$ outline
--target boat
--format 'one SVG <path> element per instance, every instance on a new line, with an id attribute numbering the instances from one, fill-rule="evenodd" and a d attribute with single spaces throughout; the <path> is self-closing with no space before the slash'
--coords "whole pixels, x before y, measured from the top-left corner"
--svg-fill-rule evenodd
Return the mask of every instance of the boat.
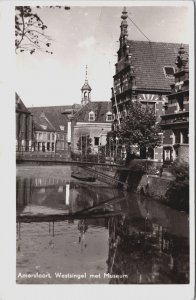
<path id="1" fill-rule="evenodd" d="M 95 182 L 96 180 L 96 178 L 91 176 L 89 176 L 82 174 L 79 172 L 72 172 L 71 177 L 72 177 L 79 180 L 84 181 L 91 182 Z"/>

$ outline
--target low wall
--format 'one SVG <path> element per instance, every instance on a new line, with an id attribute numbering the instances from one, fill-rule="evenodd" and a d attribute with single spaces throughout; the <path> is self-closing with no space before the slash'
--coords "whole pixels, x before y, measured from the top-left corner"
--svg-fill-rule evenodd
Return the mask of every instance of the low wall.
<path id="1" fill-rule="evenodd" d="M 178 210 L 183 211 L 189 212 L 189 181 L 176 181 L 174 176 L 168 175 L 165 174 L 162 178 L 157 175 L 150 175 L 144 174 L 144 172 L 140 170 L 135 168 L 134 171 L 127 168 L 122 169 L 118 169 L 108 170 L 102 170 L 102 172 L 120 181 L 125 183 L 124 187 L 128 190 L 132 192 L 140 193 L 148 197 L 164 204 Z M 111 183 L 116 187 L 121 187 L 118 185 L 116 183 L 111 181 Z M 101 167 L 99 167 L 99 172 L 101 171 Z"/>
<path id="2" fill-rule="evenodd" d="M 164 178 L 152 175 L 143 175 L 138 185 L 135 190 L 135 191 L 154 198 L 154 199 L 161 200 L 161 201 L 164 199 L 165 195 L 168 190 L 171 183 L 171 179 Z"/>
<path id="3" fill-rule="evenodd" d="M 147 196 L 151 197 L 159 201 L 164 202 L 166 193 L 170 187 L 172 179 L 173 178 L 167 177 L 160 177 L 156 175 L 147 175 L 142 173 L 144 172 L 128 170 L 128 168 L 122 169 L 115 167 L 93 166 L 92 168 L 107 175 L 126 183 L 127 183 L 128 187 L 127 189 L 130 191 L 140 193 Z M 115 182 L 114 185 L 116 186 Z"/>
<path id="4" fill-rule="evenodd" d="M 162 200 L 164 198 L 167 191 L 171 182 L 171 178 L 165 178 L 154 175 L 147 175 L 140 172 L 134 172 L 130 170 L 124 169 L 126 170 L 120 170 L 119 168 L 115 167 L 93 166 L 92 168 L 107 175 L 127 183 L 128 185 L 128 190 L 135 192 L 139 192 L 145 195 L 158 199 Z"/>

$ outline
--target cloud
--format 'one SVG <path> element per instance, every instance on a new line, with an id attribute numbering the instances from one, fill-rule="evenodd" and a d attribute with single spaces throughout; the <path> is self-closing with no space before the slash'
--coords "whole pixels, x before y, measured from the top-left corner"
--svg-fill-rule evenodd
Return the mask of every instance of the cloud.
<path id="1" fill-rule="evenodd" d="M 88 37 L 85 39 L 79 42 L 78 45 L 79 48 L 85 48 L 83 49 L 87 48 L 87 49 L 93 46 L 95 43 L 96 42 L 94 37 L 93 36 L 89 36 L 91 37 Z"/>

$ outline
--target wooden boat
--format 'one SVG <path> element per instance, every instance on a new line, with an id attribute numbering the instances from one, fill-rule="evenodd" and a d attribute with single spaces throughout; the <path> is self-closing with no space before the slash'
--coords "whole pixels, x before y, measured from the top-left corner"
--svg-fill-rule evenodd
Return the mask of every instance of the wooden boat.
<path id="1" fill-rule="evenodd" d="M 89 176 L 82 174 L 79 172 L 72 172 L 71 177 L 75 178 L 82 181 L 93 182 L 97 181 L 96 180 L 96 178 L 91 176 Z"/>

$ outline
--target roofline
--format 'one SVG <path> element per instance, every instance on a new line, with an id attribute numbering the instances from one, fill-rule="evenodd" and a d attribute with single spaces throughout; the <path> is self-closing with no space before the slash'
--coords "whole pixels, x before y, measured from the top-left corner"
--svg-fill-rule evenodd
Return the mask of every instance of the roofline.
<path id="1" fill-rule="evenodd" d="M 165 42 L 159 41 L 161 42 L 157 41 L 152 41 L 138 40 L 127 39 L 128 42 L 142 42 L 147 43 L 151 44 L 149 43 L 160 44 L 169 44 L 174 45 L 178 45 L 182 46 L 180 45 L 186 46 L 184 45 L 189 46 L 189 44 L 181 42 L 182 43 L 178 42 Z"/>
<path id="2" fill-rule="evenodd" d="M 27 114 L 32 116 L 32 113 L 29 111 L 28 111 L 21 109 L 16 109 L 15 111 L 19 113 L 22 113 Z"/>

